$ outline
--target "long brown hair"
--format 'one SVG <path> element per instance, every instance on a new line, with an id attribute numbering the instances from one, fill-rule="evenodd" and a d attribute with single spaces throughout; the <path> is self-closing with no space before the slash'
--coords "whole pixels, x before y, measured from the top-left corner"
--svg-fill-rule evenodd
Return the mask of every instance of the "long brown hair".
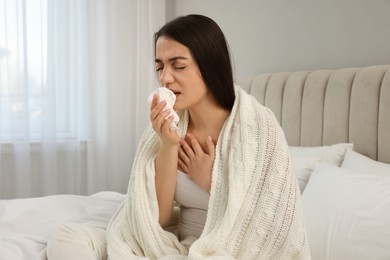
<path id="1" fill-rule="evenodd" d="M 211 18 L 201 15 L 193 15 L 182 16 L 175 19 L 164 25 L 159 31 L 155 33 L 155 47 L 158 37 L 165 36 L 174 40 L 186 46 L 192 54 L 198 66 L 204 80 L 207 86 L 219 104 L 224 108 L 231 110 L 235 99 L 234 86 L 232 68 L 228 46 L 224 34 L 218 25 Z"/>

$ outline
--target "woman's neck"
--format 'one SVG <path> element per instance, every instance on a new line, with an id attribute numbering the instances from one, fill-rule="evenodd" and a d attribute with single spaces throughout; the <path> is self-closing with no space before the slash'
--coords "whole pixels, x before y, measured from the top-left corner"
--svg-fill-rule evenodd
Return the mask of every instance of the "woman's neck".
<path id="1" fill-rule="evenodd" d="M 210 135 L 218 135 L 224 123 L 228 117 L 230 113 L 230 111 L 223 108 L 215 104 L 210 106 L 201 106 L 194 108 L 190 108 L 189 111 L 190 118 L 189 125 L 189 130 L 194 132 L 202 133 Z"/>

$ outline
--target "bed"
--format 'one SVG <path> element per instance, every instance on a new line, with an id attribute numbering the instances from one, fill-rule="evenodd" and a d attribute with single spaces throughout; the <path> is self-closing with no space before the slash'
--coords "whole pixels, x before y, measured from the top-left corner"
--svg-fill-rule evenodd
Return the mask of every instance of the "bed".
<path id="1" fill-rule="evenodd" d="M 69 222 L 82 223 L 88 223 L 94 226 L 105 227 L 111 216 L 119 205 L 124 200 L 125 195 L 119 193 L 106 191 L 94 194 L 90 196 L 70 195 L 57 195 L 35 198 L 4 200 L 0 200 L 0 260 L 24 260 L 47 259 L 46 254 L 46 245 L 51 233 L 61 225 Z"/>
<path id="2" fill-rule="evenodd" d="M 390 259 L 390 65 L 360 68 L 272 73 L 252 76 L 240 85 L 260 102 L 271 109 L 282 126 L 289 144 L 293 167 L 301 190 L 303 206 L 310 247 L 313 259 Z M 58 195 L 36 198 L 9 200 L 0 201 L 0 260 L 37 259 L 46 259 L 46 243 L 54 229 L 67 222 L 89 223 L 95 225 L 105 227 L 110 217 L 126 196 L 123 194 L 107 191 L 88 196 L 66 195 Z"/>

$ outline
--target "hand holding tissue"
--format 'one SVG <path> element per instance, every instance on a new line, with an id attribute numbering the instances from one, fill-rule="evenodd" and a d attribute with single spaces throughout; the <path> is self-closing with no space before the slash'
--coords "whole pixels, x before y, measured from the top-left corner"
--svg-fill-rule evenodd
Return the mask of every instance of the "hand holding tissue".
<path id="1" fill-rule="evenodd" d="M 163 101 L 164 99 L 166 102 L 166 106 L 165 108 L 170 110 L 170 114 L 167 116 L 173 116 L 174 118 L 172 123 L 171 124 L 171 130 L 177 130 L 177 124 L 179 121 L 179 116 L 173 108 L 174 104 L 175 104 L 176 98 L 175 94 L 170 90 L 164 87 L 159 87 L 152 92 L 148 98 L 149 105 L 150 105 L 153 99 L 153 94 L 158 94 L 159 96 L 159 102 Z"/>

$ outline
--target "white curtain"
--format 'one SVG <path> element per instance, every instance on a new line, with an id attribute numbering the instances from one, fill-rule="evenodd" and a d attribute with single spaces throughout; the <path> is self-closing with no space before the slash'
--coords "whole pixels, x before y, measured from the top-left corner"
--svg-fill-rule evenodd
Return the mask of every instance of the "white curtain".
<path id="1" fill-rule="evenodd" d="M 165 21 L 165 0 L 0 0 L 0 198 L 31 197 L 63 193 L 80 194 L 90 194 L 104 190 L 126 192 L 133 160 L 141 134 L 149 122 L 147 96 L 156 87 L 157 81 L 154 73 L 153 50 L 153 34 Z"/>

